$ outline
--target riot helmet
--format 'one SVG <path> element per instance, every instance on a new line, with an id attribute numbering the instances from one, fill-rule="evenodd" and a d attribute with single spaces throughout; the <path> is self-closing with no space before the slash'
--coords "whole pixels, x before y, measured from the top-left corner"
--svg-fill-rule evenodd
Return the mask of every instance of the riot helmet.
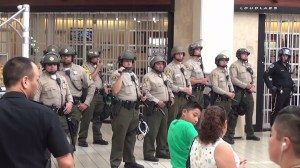
<path id="1" fill-rule="evenodd" d="M 166 62 L 164 58 L 162 57 L 164 56 L 158 55 L 154 56 L 153 55 L 152 59 L 151 59 L 149 64 L 151 68 L 155 71 L 157 72 L 155 73 L 162 73 L 164 69 L 165 65 L 166 67 Z M 155 64 L 159 62 L 163 62 L 163 67 L 160 66 L 155 68 Z"/>
<path id="2" fill-rule="evenodd" d="M 47 46 L 47 47 L 43 52 L 44 56 L 45 55 L 50 52 L 53 52 L 58 53 L 59 51 L 59 47 L 55 45 L 51 45 Z"/>
<path id="3" fill-rule="evenodd" d="M 217 66 L 221 66 L 219 63 L 221 59 L 222 61 L 222 59 L 227 61 L 228 63 L 229 59 L 229 58 L 228 54 L 229 55 L 228 51 L 224 50 L 226 51 L 223 51 L 215 57 L 215 63 Z"/>
<path id="4" fill-rule="evenodd" d="M 175 54 L 183 53 L 183 56 L 185 56 L 185 53 L 182 47 L 178 46 L 176 46 L 172 48 L 171 53 L 171 57 L 174 58 Z"/>
<path id="5" fill-rule="evenodd" d="M 189 45 L 188 50 L 190 56 L 196 56 L 200 57 L 201 55 L 202 54 L 196 55 L 194 54 L 194 50 L 199 48 L 201 51 L 203 48 L 203 41 L 201 38 L 201 40 L 194 42 L 193 43 Z"/>
<path id="6" fill-rule="evenodd" d="M 250 55 L 250 51 L 245 48 L 239 48 L 236 52 L 236 57 L 239 59 L 241 59 L 241 54 L 246 53 L 248 55 Z"/>
<path id="7" fill-rule="evenodd" d="M 100 57 L 102 53 L 103 52 L 99 49 L 90 49 L 87 54 L 87 58 L 90 59 L 91 59 L 95 57 Z"/>
<path id="8" fill-rule="evenodd" d="M 73 58 L 76 54 L 76 51 L 70 46 L 65 46 L 67 47 L 62 47 L 59 51 L 60 56 L 69 55 L 71 55 Z"/>
<path id="9" fill-rule="evenodd" d="M 122 52 L 120 56 L 119 55 L 118 60 L 121 64 L 123 60 L 132 60 L 133 62 L 133 64 L 136 59 L 136 57 L 134 51 L 130 50 L 125 50 L 127 51 Z"/>
<path id="10" fill-rule="evenodd" d="M 45 69 L 46 64 L 56 64 L 58 67 L 60 63 L 60 59 L 56 54 L 50 53 L 46 54 L 43 58 L 42 63 L 43 68 Z"/>
<path id="11" fill-rule="evenodd" d="M 283 47 L 285 48 L 281 48 L 278 53 L 280 58 L 281 61 L 282 59 L 282 55 L 288 55 L 288 62 L 291 58 L 291 50 L 289 48 Z"/>
<path id="12" fill-rule="evenodd" d="M 131 60 L 133 64 L 136 59 L 136 55 L 134 50 L 129 49 L 125 51 L 121 53 L 122 54 L 118 57 L 118 61 L 119 67 L 123 66 L 123 60 Z"/>
<path id="13" fill-rule="evenodd" d="M 165 67 L 166 63 L 166 62 L 164 58 L 162 57 L 164 56 L 159 55 L 155 55 L 155 57 L 154 55 L 150 61 L 149 65 L 151 66 L 149 67 L 153 69 L 155 64 L 155 63 L 159 62 L 163 62 Z"/>

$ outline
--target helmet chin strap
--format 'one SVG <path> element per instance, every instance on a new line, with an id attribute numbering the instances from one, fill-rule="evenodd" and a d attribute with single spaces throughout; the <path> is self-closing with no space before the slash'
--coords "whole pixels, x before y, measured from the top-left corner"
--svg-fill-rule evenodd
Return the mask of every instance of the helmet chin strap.
<path id="1" fill-rule="evenodd" d="M 179 59 L 175 58 L 175 60 L 179 61 L 177 62 L 182 62 L 183 60 L 184 59 Z"/>
<path id="2" fill-rule="evenodd" d="M 161 74 L 163 71 L 158 70 L 154 68 L 153 69 L 156 73 Z"/>
<path id="3" fill-rule="evenodd" d="M 240 57 L 239 61 L 240 59 L 242 63 L 244 63 L 248 62 L 248 59 L 241 59 Z"/>

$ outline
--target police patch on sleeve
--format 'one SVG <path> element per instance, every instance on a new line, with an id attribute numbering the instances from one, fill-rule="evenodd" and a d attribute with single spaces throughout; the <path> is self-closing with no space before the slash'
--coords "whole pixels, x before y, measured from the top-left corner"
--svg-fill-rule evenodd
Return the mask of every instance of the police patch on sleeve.
<path id="1" fill-rule="evenodd" d="M 143 87 L 148 87 L 149 79 L 149 77 L 145 77 L 143 81 Z"/>
<path id="2" fill-rule="evenodd" d="M 114 74 L 111 78 L 112 81 L 116 81 L 117 80 L 117 76 L 115 75 Z"/>
<path id="3" fill-rule="evenodd" d="M 232 64 L 230 68 L 233 69 L 237 68 L 238 67 L 234 64 Z"/>
<path id="4" fill-rule="evenodd" d="M 214 80 L 217 76 L 217 74 L 215 73 L 211 73 L 212 80 L 213 78 Z"/>
<path id="5" fill-rule="evenodd" d="M 185 69 L 187 69 L 188 71 L 189 67 L 189 64 L 185 63 L 184 65 Z"/>
<path id="6" fill-rule="evenodd" d="M 171 70 L 170 69 L 166 69 L 166 73 L 165 73 L 167 77 L 167 78 L 171 79 Z"/>

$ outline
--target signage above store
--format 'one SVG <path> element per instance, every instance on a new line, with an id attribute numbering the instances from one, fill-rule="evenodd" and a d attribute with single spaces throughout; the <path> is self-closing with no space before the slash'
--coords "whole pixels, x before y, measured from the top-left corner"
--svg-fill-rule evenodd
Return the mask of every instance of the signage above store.
<path id="1" fill-rule="evenodd" d="M 234 11 L 237 12 L 243 12 L 260 13 L 275 13 L 292 14 L 300 14 L 300 6 L 291 7 L 277 6 L 271 6 L 266 5 L 262 6 L 258 5 L 245 5 L 236 4 L 234 8 Z"/>
<path id="2" fill-rule="evenodd" d="M 274 6 L 252 6 L 248 5 L 250 6 L 244 5 L 235 5 L 235 11 L 244 12 L 263 12 L 268 13 L 277 11 L 279 8 L 280 7 Z"/>
<path id="3" fill-rule="evenodd" d="M 239 7 L 240 11 L 274 11 L 278 10 L 278 7 L 276 6 L 241 6 Z"/>

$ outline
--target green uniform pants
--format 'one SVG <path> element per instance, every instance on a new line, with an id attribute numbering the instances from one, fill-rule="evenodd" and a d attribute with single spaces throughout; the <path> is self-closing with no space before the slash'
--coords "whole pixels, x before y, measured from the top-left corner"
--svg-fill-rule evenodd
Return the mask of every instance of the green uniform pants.
<path id="1" fill-rule="evenodd" d="M 79 134 L 78 141 L 82 142 L 86 142 L 86 141 L 88 134 L 88 129 L 91 121 L 93 122 L 92 126 L 93 134 L 93 139 L 94 141 L 102 139 L 102 135 L 100 129 L 102 125 L 102 121 L 100 121 L 100 115 L 103 110 L 104 106 L 103 96 L 98 94 L 95 94 L 91 102 L 89 107 L 82 113 L 82 116 L 80 125 L 80 129 Z"/>
<path id="2" fill-rule="evenodd" d="M 230 110 L 231 112 L 231 100 L 216 100 L 214 103 L 214 105 L 217 105 L 223 107 L 225 110 L 226 116 L 228 121 Z"/>
<path id="3" fill-rule="evenodd" d="M 200 104 L 203 109 L 204 107 L 204 102 L 203 91 L 200 89 L 193 89 L 192 93 L 195 97 L 192 98 L 192 101 L 194 101 L 198 103 L 199 103 L 199 106 Z"/>
<path id="4" fill-rule="evenodd" d="M 180 113 L 181 115 L 181 113 L 180 109 L 181 111 L 184 105 L 185 105 L 187 101 L 185 97 L 186 96 L 180 96 L 180 97 L 175 93 L 174 92 L 175 99 L 175 103 L 170 107 L 168 115 L 168 129 L 170 125 L 173 120 L 177 118 L 178 113 Z"/>
<path id="5" fill-rule="evenodd" d="M 73 105 L 72 110 L 70 116 L 71 114 L 71 118 L 75 119 L 78 123 L 77 127 L 75 129 L 76 134 L 74 135 L 73 136 L 73 140 L 74 144 L 76 144 L 78 132 L 78 129 L 80 121 L 82 114 L 82 113 L 76 105 Z"/>
<path id="6" fill-rule="evenodd" d="M 250 93 L 246 91 L 244 94 L 243 101 L 249 106 L 247 106 L 248 108 L 245 114 L 246 123 L 245 130 L 247 136 L 252 136 L 254 135 L 254 131 L 252 123 L 252 119 L 254 107 L 254 102 L 252 93 Z M 235 129 L 237 122 L 238 117 L 234 118 L 230 117 L 228 123 L 228 127 L 226 135 L 233 138 L 235 133 Z M 236 91 L 235 100 L 236 98 L 237 102 L 233 102 L 232 105 L 233 106 L 237 106 L 241 100 L 242 96 L 242 89 L 241 91 L 240 89 Z"/>
<path id="7" fill-rule="evenodd" d="M 111 122 L 113 134 L 112 137 L 112 145 L 110 159 L 110 163 L 112 168 L 118 168 L 122 160 L 122 156 L 124 162 L 135 162 L 135 158 L 133 154 L 136 140 L 136 130 L 138 125 L 139 119 L 139 111 L 133 108 L 129 110 L 125 108 L 122 106 L 117 114 L 113 116 Z"/>
<path id="8" fill-rule="evenodd" d="M 149 130 L 148 134 L 146 134 L 145 139 L 144 137 L 143 150 L 144 158 L 154 157 L 153 156 L 156 151 L 156 155 L 166 155 L 167 153 L 167 132 L 168 128 L 167 127 L 168 114 L 168 110 L 166 107 L 162 109 L 165 113 L 165 117 L 159 110 L 152 111 L 152 109 L 146 109 L 146 110 L 143 116 L 144 116 L 144 121 L 148 124 Z M 155 140 L 156 142 L 156 150 L 155 147 Z"/>

